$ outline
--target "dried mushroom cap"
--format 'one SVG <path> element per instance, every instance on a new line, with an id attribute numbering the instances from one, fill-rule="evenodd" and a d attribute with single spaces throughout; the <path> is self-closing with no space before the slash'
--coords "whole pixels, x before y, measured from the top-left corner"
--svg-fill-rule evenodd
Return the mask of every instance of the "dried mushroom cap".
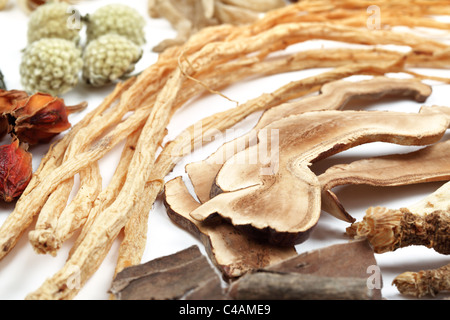
<path id="1" fill-rule="evenodd" d="M 210 199 L 210 191 L 217 174 L 225 160 L 245 148 L 256 143 L 256 130 L 260 129 L 274 121 L 290 115 L 303 113 L 308 111 L 342 109 L 348 102 L 354 99 L 380 99 L 386 96 L 392 96 L 405 98 L 410 97 L 419 102 L 424 102 L 430 95 L 432 90 L 431 87 L 419 81 L 412 79 L 397 79 L 380 76 L 372 79 L 355 82 L 351 82 L 343 80 L 334 81 L 326 84 L 321 87 L 321 94 L 314 96 L 305 98 L 298 101 L 284 103 L 278 106 L 265 111 L 253 131 L 245 135 L 225 144 L 205 160 L 188 164 L 185 169 L 191 180 L 197 195 L 200 201 L 205 202 Z"/>
<path id="2" fill-rule="evenodd" d="M 199 221 L 207 221 L 217 214 L 230 220 L 232 224 L 254 236 L 263 238 L 274 244 L 291 245 L 303 242 L 317 222 L 321 211 L 321 187 L 318 179 L 309 168 L 311 163 L 361 144 L 380 141 L 406 145 L 423 145 L 437 142 L 444 134 L 448 124 L 442 114 L 415 114 L 381 111 L 318 111 L 287 117 L 272 123 L 263 129 L 268 132 L 279 130 L 279 144 L 270 146 L 260 131 L 258 144 L 238 153 L 224 163 L 215 180 L 216 196 L 192 212 L 190 216 Z M 259 150 L 277 157 L 260 160 Z M 250 159 L 258 159 L 257 164 L 250 164 Z"/>
<path id="3" fill-rule="evenodd" d="M 199 237 L 207 249 L 206 251 L 214 263 L 226 278 L 236 278 L 250 271 L 265 267 L 282 261 L 296 255 L 296 251 L 294 247 L 280 247 L 271 245 L 257 241 L 248 237 L 228 223 L 224 222 L 211 226 L 204 224 L 193 219 L 189 214 L 201 205 L 192 197 L 180 176 L 167 182 L 165 186 L 164 196 L 164 200 L 168 215 L 175 223 L 195 235 Z"/>
<path id="4" fill-rule="evenodd" d="M 364 184 L 376 186 L 396 186 L 435 181 L 442 181 L 450 179 L 450 141 L 445 141 L 422 149 L 411 153 L 382 156 L 366 159 L 358 160 L 348 164 L 342 164 L 331 167 L 318 177 L 322 188 L 322 209 L 327 212 L 340 219 L 349 222 L 354 222 L 355 219 L 347 212 L 335 193 L 331 191 L 336 186 L 352 184 Z"/>

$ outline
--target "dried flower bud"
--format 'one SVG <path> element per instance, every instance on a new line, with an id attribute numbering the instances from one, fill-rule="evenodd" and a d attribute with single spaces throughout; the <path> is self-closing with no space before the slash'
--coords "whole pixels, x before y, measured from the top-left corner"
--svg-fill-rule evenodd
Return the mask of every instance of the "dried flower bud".
<path id="1" fill-rule="evenodd" d="M 16 102 L 20 100 L 25 99 L 29 96 L 28 95 L 25 91 L 15 90 L 1 90 L 0 88 L 0 113 L 2 114 L 6 114 L 11 112 L 14 108 Z"/>
<path id="2" fill-rule="evenodd" d="M 14 126 L 14 133 L 22 142 L 26 142 L 30 144 L 45 143 L 49 141 L 58 134 L 72 127 L 68 120 L 68 115 L 67 108 L 64 103 L 63 99 L 51 96 L 50 94 L 38 93 L 24 99 L 18 101 L 15 108 L 11 114 L 15 119 Z"/>
<path id="3" fill-rule="evenodd" d="M 30 152 L 28 152 L 24 146 L 20 144 L 18 139 L 14 139 L 12 144 L 0 146 L 0 194 L 4 201 L 9 202 L 20 196 L 30 181 L 32 174 L 32 156 Z"/>

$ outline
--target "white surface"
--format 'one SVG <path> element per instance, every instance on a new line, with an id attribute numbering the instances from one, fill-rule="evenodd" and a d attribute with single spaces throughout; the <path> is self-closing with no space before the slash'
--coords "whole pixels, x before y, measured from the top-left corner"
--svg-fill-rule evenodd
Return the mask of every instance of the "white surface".
<path id="1" fill-rule="evenodd" d="M 0 299 L 22 299 L 29 293 L 37 289 L 46 278 L 50 277 L 63 266 L 72 242 L 67 242 L 57 257 L 36 254 L 28 242 L 27 231 L 12 252 L 0 262 Z M 351 186 L 338 189 L 337 194 L 351 214 L 359 221 L 364 215 L 364 210 L 370 206 L 379 205 L 395 208 L 410 205 L 437 189 L 442 183 L 425 184 L 392 188 L 377 188 L 365 186 Z M 8 8 L 4 11 L 0 11 L 0 31 L 2 42 L 0 53 L 0 69 L 5 76 L 8 89 L 21 89 L 19 74 L 21 51 L 26 45 L 27 16 L 19 9 L 14 1 L 10 0 Z M 388 299 L 404 299 L 391 284 L 394 277 L 405 271 L 415 271 L 442 266 L 450 262 L 448 258 L 424 247 L 410 247 L 376 256 L 384 279 L 383 296 Z M 159 198 L 150 215 L 147 247 L 143 258 L 143 262 L 181 250 L 196 243 L 203 250 L 202 244 L 185 231 L 174 225 L 168 218 Z M 169 137 L 173 137 L 185 127 L 208 115 L 234 106 L 234 104 L 218 96 L 207 95 L 187 105 L 177 113 L 169 127 Z M 265 92 L 269 92 L 290 81 L 322 72 L 324 70 L 310 70 L 239 83 L 228 88 L 223 92 L 229 97 L 240 102 L 244 102 Z M 147 39 L 142 60 L 137 64 L 137 70 L 142 70 L 156 60 L 157 56 L 151 52 L 151 48 L 165 38 L 175 36 L 174 32 L 166 21 L 159 19 L 151 19 L 147 14 L 147 0 L 128 0 L 123 2 L 138 9 L 147 20 L 146 33 Z M 309 240 L 296 247 L 301 252 L 348 241 L 343 232 L 348 224 L 335 219 L 324 213 Z M 117 257 L 118 241 L 116 241 L 100 268 L 79 293 L 76 299 L 106 299 Z M 330 165 L 354 160 L 358 158 L 390 153 L 405 152 L 416 149 L 380 143 L 375 143 L 352 149 L 314 165 L 313 169 L 321 172 Z M 88 88 L 80 84 L 76 89 L 63 96 L 68 106 L 84 100 L 89 102 L 88 110 L 80 114 L 71 115 L 70 120 L 72 124 L 80 120 L 85 113 L 97 106 L 112 89 L 112 86 L 100 89 Z M 415 102 L 386 100 L 366 105 L 365 109 L 381 109 L 411 112 L 416 112 L 421 105 Z M 186 176 L 183 166 L 192 161 L 202 159 L 217 148 L 223 141 L 216 141 L 183 160 L 167 179 L 180 175 Z M 450 85 L 434 85 L 432 95 L 425 104 L 449 105 L 449 95 Z M 120 149 L 119 146 L 100 162 L 105 186 L 115 166 Z M 85 0 L 76 5 L 83 15 L 111 1 L 97 0 Z M 242 134 L 254 124 L 259 115 L 254 115 L 236 127 L 238 134 Z M 43 145 L 32 149 L 34 160 L 33 166 L 35 170 L 48 145 Z M 13 204 L 0 203 L 0 224 L 13 209 Z M 300 48 L 316 47 L 323 44 L 319 42 L 303 43 Z M 432 71 L 436 74 L 448 76 L 448 71 Z M 448 132 L 444 139 L 449 138 Z"/>

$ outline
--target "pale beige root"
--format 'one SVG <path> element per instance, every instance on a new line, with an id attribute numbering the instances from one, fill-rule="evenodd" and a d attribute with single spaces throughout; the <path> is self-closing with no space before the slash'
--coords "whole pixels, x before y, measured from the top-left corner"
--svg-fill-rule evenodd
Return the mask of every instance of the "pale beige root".
<path id="1" fill-rule="evenodd" d="M 352 223 L 356 220 L 346 211 L 343 204 L 339 201 L 338 197 L 331 189 L 343 185 L 354 185 L 365 184 L 375 186 L 397 186 L 436 181 L 446 181 L 450 179 L 450 163 L 448 160 L 450 156 L 450 141 L 444 141 L 410 153 L 405 154 L 389 155 L 359 160 L 353 162 L 348 164 L 336 165 L 328 169 L 318 177 L 322 187 L 322 210 L 323 210 L 344 221 Z M 419 210 L 414 210 L 414 212 L 419 212 Z"/>
<path id="2" fill-rule="evenodd" d="M 225 161 L 238 152 L 256 143 L 257 131 L 269 123 L 289 115 L 298 114 L 303 112 L 319 110 L 334 110 L 343 108 L 347 102 L 354 98 L 367 99 L 378 99 L 386 95 L 405 97 L 410 96 L 416 100 L 423 102 L 431 93 L 431 87 L 416 80 L 385 78 L 387 77 L 376 77 L 373 79 L 355 82 L 341 81 L 326 82 L 322 87 L 319 95 L 306 98 L 292 102 L 283 103 L 265 111 L 254 128 L 248 133 L 236 139 L 226 143 L 206 159 L 201 161 L 186 165 L 186 170 L 193 184 L 196 194 L 201 202 L 206 202 L 210 197 L 210 191 L 217 173 Z M 328 52 L 342 57 L 342 53 L 337 53 L 332 50 Z"/>
<path id="3" fill-rule="evenodd" d="M 141 130 L 138 130 L 129 135 L 123 148 L 119 162 L 111 179 L 107 187 L 100 192 L 91 209 L 79 235 L 75 241 L 69 253 L 69 257 L 72 254 L 90 231 L 93 223 L 99 213 L 110 205 L 120 191 L 125 181 L 130 161 L 134 153 L 139 136 Z"/>
<path id="4" fill-rule="evenodd" d="M 214 188 L 211 192 L 214 197 L 192 212 L 190 216 L 199 221 L 205 221 L 217 214 L 230 221 L 234 225 L 274 244 L 289 245 L 301 243 L 316 224 L 320 215 L 320 185 L 317 178 L 309 168 L 310 163 L 362 144 L 377 141 L 414 145 L 424 145 L 436 142 L 441 139 L 447 127 L 447 121 L 439 114 L 413 114 L 382 111 L 378 112 L 368 111 L 318 111 L 294 115 L 273 122 L 258 132 L 258 143 L 236 154 L 225 162 L 217 175 Z M 275 130 L 279 132 L 276 145 L 271 144 L 271 138 L 265 138 L 264 133 L 268 135 Z M 415 130 L 424 132 L 418 134 Z M 339 122 L 339 126 L 332 125 Z"/>
<path id="5" fill-rule="evenodd" d="M 31 180 L 24 192 L 16 204 L 16 208 L 10 213 L 0 229 L 0 259 L 7 255 L 17 242 L 25 230 L 30 226 L 37 211 L 25 209 L 28 208 L 33 208 L 33 205 L 29 205 L 28 201 L 33 198 L 32 193 L 36 187 L 40 185 L 42 180 L 51 173 L 59 166 L 63 159 L 66 149 L 74 135 L 82 128 L 88 124 L 92 119 L 101 114 L 110 107 L 113 102 L 125 91 L 134 80 L 130 79 L 126 83 L 117 85 L 114 91 L 95 109 L 90 112 L 79 122 L 60 140 L 54 143 L 41 161 L 40 165 L 33 175 Z M 48 196 L 42 198 L 42 203 L 37 210 L 45 203 Z"/>
<path id="6" fill-rule="evenodd" d="M 446 182 L 443 186 L 421 201 L 409 207 L 397 209 L 389 209 L 382 207 L 372 207 L 368 209 L 363 219 L 359 222 L 353 223 L 347 230 L 347 234 L 358 239 L 367 238 L 373 247 L 375 252 L 382 253 L 413 245 L 421 245 L 433 249 L 442 254 L 450 254 L 450 236 L 448 232 L 450 225 L 450 205 L 449 200 L 450 182 Z"/>
<path id="7" fill-rule="evenodd" d="M 289 247 L 285 248 L 266 244 L 247 237 L 227 223 L 220 223 L 212 225 L 203 224 L 196 221 L 188 214 L 201 205 L 195 200 L 187 189 L 180 176 L 165 183 L 164 202 L 169 216 L 174 222 L 200 239 L 205 246 L 209 256 L 214 263 L 226 278 L 231 279 L 239 277 L 248 272 L 266 267 L 296 255 L 296 251 L 294 247 Z"/>
<path id="8" fill-rule="evenodd" d="M 422 270 L 418 272 L 405 272 L 397 276 L 393 281 L 393 285 L 395 285 L 401 294 L 408 295 L 420 298 L 426 296 L 430 296 L 435 297 L 440 292 L 450 291 L 450 264 L 448 264 L 436 269 L 426 270 Z"/>
<path id="9" fill-rule="evenodd" d="M 102 188 L 102 178 L 100 173 L 100 169 L 96 161 L 84 170 L 80 172 L 80 188 L 74 198 L 62 212 L 54 232 L 55 238 L 55 242 L 54 246 L 50 251 L 51 255 L 56 255 L 57 250 L 61 248 L 62 243 L 68 239 L 84 224 L 95 201 Z M 51 247 L 47 245 L 46 248 Z"/>

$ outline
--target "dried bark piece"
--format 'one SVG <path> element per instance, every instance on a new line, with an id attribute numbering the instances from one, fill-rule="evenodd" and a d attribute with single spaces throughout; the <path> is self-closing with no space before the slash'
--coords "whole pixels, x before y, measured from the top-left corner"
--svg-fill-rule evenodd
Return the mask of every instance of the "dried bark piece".
<path id="1" fill-rule="evenodd" d="M 215 177 L 225 161 L 238 152 L 256 143 L 256 139 L 257 131 L 267 125 L 286 116 L 312 111 L 321 110 L 336 110 L 341 109 L 350 101 L 356 99 L 366 99 L 375 100 L 387 96 L 392 96 L 401 98 L 405 98 L 409 97 L 419 102 L 423 102 L 428 98 L 431 93 L 431 87 L 421 82 L 414 79 L 397 79 L 379 76 L 369 80 L 354 82 L 339 80 L 324 84 L 321 88 L 319 95 L 305 98 L 298 101 L 285 103 L 265 111 L 254 128 L 248 133 L 232 141 L 226 143 L 206 159 L 198 162 L 191 163 L 186 166 L 186 170 L 194 187 L 196 194 L 201 202 L 203 203 L 210 199 L 210 192 L 214 182 Z"/>
<path id="2" fill-rule="evenodd" d="M 337 165 L 331 167 L 322 174 L 318 176 L 319 181 L 322 187 L 322 210 L 327 212 L 340 219 L 352 223 L 356 220 L 347 212 L 335 193 L 331 191 L 336 186 L 352 184 L 356 185 L 361 184 L 365 184 L 375 186 L 396 186 L 437 181 L 444 181 L 450 179 L 450 141 L 446 141 L 429 146 L 417 151 L 405 154 L 391 155 L 377 157 L 355 161 L 349 164 Z"/>
<path id="3" fill-rule="evenodd" d="M 249 238 L 236 229 L 231 225 L 225 222 L 214 224 L 213 226 L 200 223 L 192 218 L 189 213 L 201 205 L 192 196 L 187 189 L 181 177 L 178 177 L 165 183 L 164 202 L 169 216 L 176 224 L 198 237 L 202 241 L 211 260 L 218 268 L 226 278 L 237 278 L 250 271 L 266 267 L 277 263 L 295 255 L 296 251 L 294 247 L 279 247 L 271 245 Z"/>
<path id="4" fill-rule="evenodd" d="M 241 300 L 371 300 L 372 298 L 365 279 L 357 278 L 339 278 L 291 273 L 283 273 L 263 270 L 255 273 L 245 275 L 232 285 L 229 295 L 234 299 Z"/>
<path id="5" fill-rule="evenodd" d="M 316 175 L 308 168 L 311 163 L 363 143 L 379 141 L 412 145 L 428 144 L 439 141 L 448 125 L 442 114 L 415 114 L 381 111 L 318 111 L 287 117 L 272 123 L 264 128 L 265 132 L 279 132 L 278 144 L 272 144 L 260 131 L 258 135 L 258 144 L 250 147 L 232 157 L 223 165 L 216 178 L 216 196 L 192 212 L 190 216 L 199 221 L 206 221 L 218 214 L 245 232 L 279 245 L 291 245 L 300 243 L 306 239 L 309 233 L 316 224 L 320 215 L 321 207 L 320 185 Z M 256 165 L 251 163 L 256 160 Z"/>
<path id="6" fill-rule="evenodd" d="M 448 182 L 430 195 L 414 205 L 396 210 L 382 207 L 372 207 L 368 209 L 363 219 L 359 222 L 353 223 L 347 230 L 347 234 L 357 239 L 368 239 L 376 253 L 382 253 L 413 245 L 421 245 L 429 248 L 433 248 L 436 252 L 443 254 L 450 254 L 450 187 L 450 182 Z"/>
<path id="7" fill-rule="evenodd" d="M 422 270 L 418 272 L 405 272 L 399 275 L 394 279 L 393 283 L 402 294 L 414 296 L 420 298 L 429 295 L 435 297 L 439 292 L 446 291 L 450 291 L 450 264 L 446 265 L 436 269 L 426 270 Z"/>
<path id="8" fill-rule="evenodd" d="M 110 291 L 114 295 L 117 300 L 169 300 L 180 299 L 189 300 L 193 299 L 212 300 L 225 298 L 221 285 L 220 279 L 207 260 L 202 254 L 197 246 L 192 246 L 174 254 L 155 259 L 143 264 L 126 268 L 117 274 L 111 286 Z"/>
<path id="9" fill-rule="evenodd" d="M 237 299 L 330 299 L 370 299 L 377 300 L 381 299 L 382 276 L 380 271 L 375 274 L 377 265 L 373 250 L 367 241 L 351 241 L 351 242 L 333 245 L 303 253 L 274 265 L 245 275 L 231 284 L 228 291 L 231 298 Z"/>

